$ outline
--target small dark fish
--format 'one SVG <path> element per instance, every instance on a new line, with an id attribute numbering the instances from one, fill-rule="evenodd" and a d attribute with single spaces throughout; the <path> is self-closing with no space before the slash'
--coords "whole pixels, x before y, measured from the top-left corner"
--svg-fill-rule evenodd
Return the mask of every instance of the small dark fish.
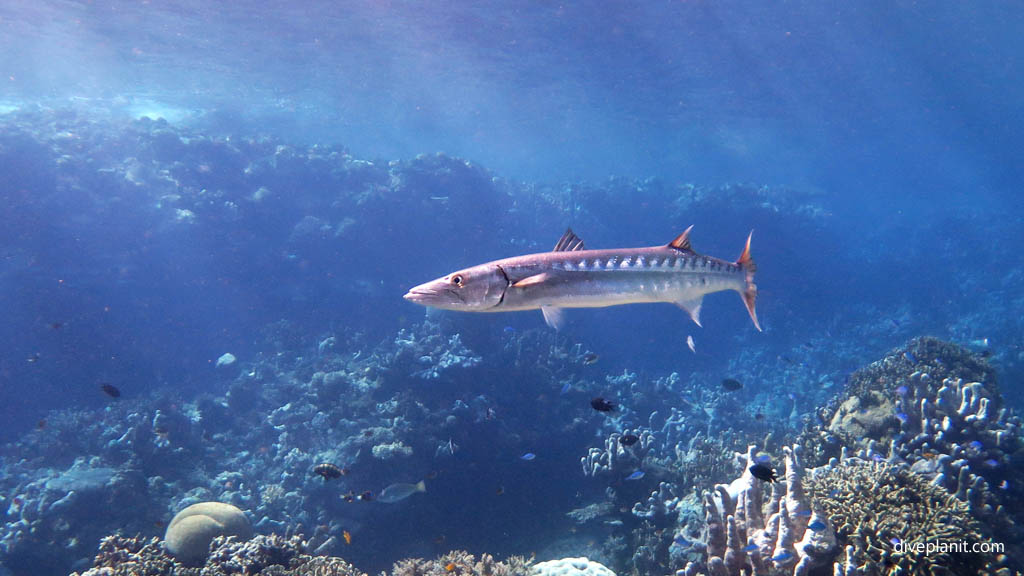
<path id="1" fill-rule="evenodd" d="M 63 328 L 64 324 L 61 322 L 54 322 L 50 324 L 50 328 L 53 330 L 58 330 L 62 328 Z"/>
<path id="2" fill-rule="evenodd" d="M 591 365 L 596 363 L 599 359 L 599 355 L 595 353 L 590 352 L 583 356 L 583 365 Z"/>
<path id="3" fill-rule="evenodd" d="M 749 468 L 750 473 L 756 478 L 765 482 L 776 482 L 778 479 L 774 470 L 769 466 L 762 463 L 758 463 Z"/>
<path id="4" fill-rule="evenodd" d="M 351 491 L 349 491 L 349 492 L 343 495 L 342 494 L 342 498 L 346 503 L 351 503 L 355 501 L 355 494 Z"/>
<path id="5" fill-rule="evenodd" d="M 344 470 L 333 464 L 329 463 L 322 463 L 317 465 L 313 468 L 313 472 L 323 478 L 325 482 L 329 480 L 338 478 L 345 474 Z"/>
<path id="6" fill-rule="evenodd" d="M 496 490 L 496 495 L 503 495 L 505 491 L 503 486 L 498 486 Z"/>
<path id="7" fill-rule="evenodd" d="M 26 358 L 27 363 L 34 363 L 38 361 L 41 357 L 39 353 L 35 353 Z"/>
<path id="8" fill-rule="evenodd" d="M 764 413 L 759 412 L 754 415 L 755 420 L 759 421 L 763 421 L 765 417 Z"/>
<path id="9" fill-rule="evenodd" d="M 111 397 L 116 398 L 120 397 L 121 393 L 119 389 L 113 385 L 108 383 L 103 383 L 105 384 L 101 384 L 100 389 L 106 394 Z"/>
<path id="10" fill-rule="evenodd" d="M 591 400 L 591 405 L 595 411 L 608 412 L 616 410 L 616 404 L 602 397 L 596 397 Z"/>
<path id="11" fill-rule="evenodd" d="M 47 422 L 45 419 L 41 419 L 37 422 L 37 426 L 36 426 L 38 430 L 42 430 L 46 428 Z"/>
<path id="12" fill-rule="evenodd" d="M 633 434 L 627 434 L 620 437 L 619 441 L 622 445 L 627 446 L 631 446 L 637 443 L 640 439 L 637 435 Z"/>
<path id="13" fill-rule="evenodd" d="M 358 500 L 363 501 L 372 501 L 373 499 L 373 493 L 368 490 L 363 492 L 358 496 Z"/>
<path id="14" fill-rule="evenodd" d="M 724 389 L 728 391 L 734 391 L 739 390 L 743 388 L 743 384 L 739 381 L 735 379 L 731 378 L 726 378 L 721 381 L 721 384 Z"/>

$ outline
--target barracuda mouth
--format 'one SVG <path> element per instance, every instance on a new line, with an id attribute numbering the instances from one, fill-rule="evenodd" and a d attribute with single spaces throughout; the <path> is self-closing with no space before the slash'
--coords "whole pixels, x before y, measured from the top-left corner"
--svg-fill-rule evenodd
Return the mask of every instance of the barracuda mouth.
<path id="1" fill-rule="evenodd" d="M 462 296 L 456 292 L 445 287 L 437 288 L 426 284 L 411 288 L 403 297 L 408 301 L 423 305 L 434 306 L 464 302 Z"/>

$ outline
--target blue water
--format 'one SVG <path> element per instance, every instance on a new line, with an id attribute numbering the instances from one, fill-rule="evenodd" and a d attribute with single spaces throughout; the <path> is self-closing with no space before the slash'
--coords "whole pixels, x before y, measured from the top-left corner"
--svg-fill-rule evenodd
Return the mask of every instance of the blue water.
<path id="1" fill-rule="evenodd" d="M 288 401 L 299 401 L 313 372 L 340 358 L 387 348 L 401 329 L 457 334 L 482 364 L 427 381 L 405 373 L 373 401 L 395 398 L 423 407 L 404 437 L 422 439 L 411 459 L 362 463 L 372 487 L 438 474 L 406 507 L 353 512 L 354 545 L 333 550 L 373 573 L 408 555 L 428 556 L 453 548 L 529 555 L 559 537 L 566 512 L 600 498 L 605 485 L 580 475 L 579 459 L 610 430 L 587 400 L 601 390 L 629 404 L 631 391 L 606 379 L 632 372 L 643 387 L 674 372 L 715 389 L 723 376 L 745 381 L 733 407 L 749 419 L 758 408 L 784 428 L 795 390 L 799 412 L 809 414 L 839 390 L 846 375 L 915 336 L 931 335 L 989 352 L 1009 405 L 1019 408 L 1024 359 L 1021 318 L 1020 134 L 1024 132 L 1024 50 L 1018 38 L 1024 11 L 1010 3 L 685 2 L 648 4 L 487 2 L 448 7 L 400 2 L 80 3 L 0 3 L 0 369 L 0 438 L 5 466 L 40 448 L 34 467 L 59 471 L 104 443 L 44 442 L 61 410 L 79 415 L 82 435 L 155 408 L 173 412 L 205 396 L 221 399 L 251 369 L 276 374 L 262 384 L 263 406 L 216 431 L 228 452 L 274 444 L 277 432 L 248 437 L 252 423 Z M 702 329 L 668 304 L 570 311 L 568 327 L 554 337 L 536 312 L 495 315 L 431 314 L 439 325 L 423 329 L 424 310 L 400 298 L 407 288 L 467 265 L 550 248 L 569 225 L 593 248 L 663 245 L 692 223 L 695 250 L 733 261 L 753 228 L 762 333 L 754 331 L 738 296 L 714 293 L 705 300 Z M 593 366 L 510 369 L 507 342 L 554 340 L 601 356 Z M 192 483 L 212 485 L 218 469 L 186 481 L 188 458 L 160 473 L 176 485 L 145 499 L 165 522 Z M 453 405 L 482 395 L 494 417 L 443 424 Z M 367 426 L 384 421 L 384 412 L 344 412 L 356 398 L 341 395 L 325 413 Z M 306 525 L 346 517 L 331 495 L 316 491 L 300 509 L 323 511 Z M 634 397 L 634 427 L 671 399 Z M 641 501 L 658 482 L 652 473 L 618 488 Z M 313 454 L 340 440 L 325 423 L 322 437 L 293 441 Z M 30 480 L 21 470 L 0 470 L 4 491 Z M 571 373 L 591 383 L 561 395 L 560 373 Z M 336 337 L 332 359 L 314 360 L 319 342 Z M 444 460 L 425 439 L 461 445 Z M 225 351 L 240 359 L 228 370 L 213 365 Z M 123 392 L 116 402 L 98 390 L 110 382 Z M 85 543 L 68 558 L 92 555 Z"/>

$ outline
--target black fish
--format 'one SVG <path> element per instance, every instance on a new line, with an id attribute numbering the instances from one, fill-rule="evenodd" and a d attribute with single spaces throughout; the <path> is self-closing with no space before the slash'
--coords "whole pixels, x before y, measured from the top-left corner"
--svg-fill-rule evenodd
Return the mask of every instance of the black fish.
<path id="1" fill-rule="evenodd" d="M 727 378 L 722 380 L 721 384 L 724 389 L 728 391 L 734 391 L 739 390 L 744 386 L 741 382 L 735 379 L 731 378 Z"/>
<path id="2" fill-rule="evenodd" d="M 778 479 L 775 472 L 771 467 L 761 463 L 757 463 L 749 468 L 750 473 L 756 478 L 765 482 L 776 482 Z"/>
<path id="3" fill-rule="evenodd" d="M 361 501 L 369 501 L 373 500 L 373 493 L 370 491 L 364 491 L 357 497 Z"/>
<path id="4" fill-rule="evenodd" d="M 342 494 L 342 498 L 346 503 L 351 503 L 355 501 L 355 496 L 353 492 L 349 490 L 349 492 L 343 495 Z"/>
<path id="5" fill-rule="evenodd" d="M 622 436 L 619 440 L 620 443 L 625 446 L 631 446 L 635 444 L 639 441 L 639 436 L 632 434 L 627 434 Z"/>
<path id="6" fill-rule="evenodd" d="M 105 384 L 101 384 L 100 389 L 106 394 L 111 397 L 116 398 L 120 397 L 121 393 L 119 389 L 113 385 L 108 383 L 103 383 Z"/>
<path id="7" fill-rule="evenodd" d="M 595 353 L 590 353 L 584 354 L 583 359 L 583 365 L 591 365 L 595 363 L 599 360 L 599 356 Z"/>
<path id="8" fill-rule="evenodd" d="M 764 420 L 765 417 L 763 413 L 759 412 L 754 415 L 755 420 L 760 421 Z"/>
<path id="9" fill-rule="evenodd" d="M 616 410 L 616 404 L 602 397 L 596 397 L 591 400 L 591 405 L 596 411 L 608 412 Z"/>
<path id="10" fill-rule="evenodd" d="M 322 463 L 317 465 L 313 469 L 314 473 L 323 477 L 325 482 L 331 479 L 335 479 L 341 477 L 343 474 L 342 469 L 331 463 Z"/>

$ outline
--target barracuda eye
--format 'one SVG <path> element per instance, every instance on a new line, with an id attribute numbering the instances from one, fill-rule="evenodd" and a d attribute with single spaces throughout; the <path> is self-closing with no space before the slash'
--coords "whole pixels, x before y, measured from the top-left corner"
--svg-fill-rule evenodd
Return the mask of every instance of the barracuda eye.
<path id="1" fill-rule="evenodd" d="M 458 287 L 462 287 L 463 285 L 464 280 L 462 276 L 457 274 L 451 277 L 450 282 L 454 285 Z"/>

